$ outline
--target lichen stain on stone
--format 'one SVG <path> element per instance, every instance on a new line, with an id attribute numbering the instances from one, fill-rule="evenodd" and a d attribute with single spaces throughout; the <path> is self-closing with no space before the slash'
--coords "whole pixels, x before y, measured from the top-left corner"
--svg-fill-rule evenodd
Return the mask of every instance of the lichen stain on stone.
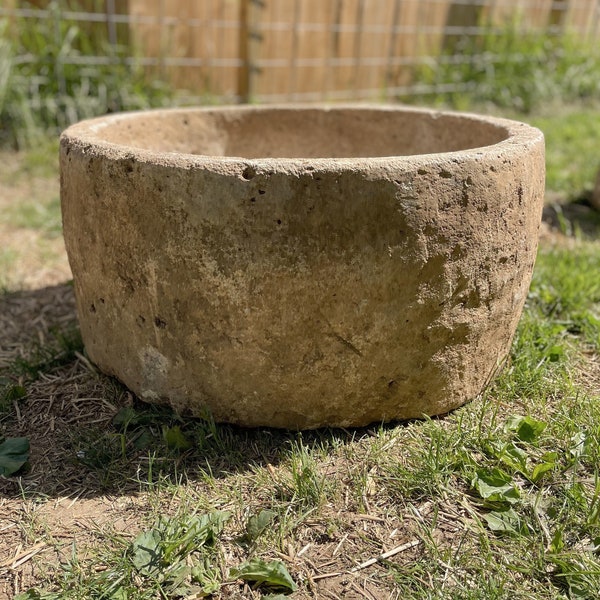
<path id="1" fill-rule="evenodd" d="M 170 362 L 168 358 L 162 354 L 154 346 L 146 346 L 139 351 L 139 359 L 141 367 L 142 381 L 142 388 L 146 398 L 156 399 L 161 395 L 156 393 L 157 390 L 163 390 L 169 381 Z"/>

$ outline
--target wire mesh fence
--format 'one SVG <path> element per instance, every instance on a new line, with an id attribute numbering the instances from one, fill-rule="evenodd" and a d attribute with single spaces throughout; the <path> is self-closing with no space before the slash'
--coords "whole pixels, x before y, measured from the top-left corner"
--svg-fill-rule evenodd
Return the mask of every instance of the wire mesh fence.
<path id="1" fill-rule="evenodd" d="M 529 65 L 556 62 L 568 51 L 580 68 L 566 77 L 583 79 L 589 93 L 600 92 L 590 79 L 589 63 L 599 57 L 588 49 L 600 46 L 600 0 L 64 0 L 23 2 L 6 0 L 0 8 L 5 51 L 0 43 L 0 108 L 10 75 L 12 86 L 21 87 L 21 103 L 40 104 L 44 86 L 56 91 L 56 102 L 69 105 L 69 92 L 78 105 L 97 95 L 98 110 L 72 106 L 64 122 L 102 110 L 114 110 L 138 106 L 118 94 L 152 98 L 159 89 L 170 103 L 394 100 L 431 95 L 472 94 L 481 89 L 482 77 L 507 77 L 506 65 L 511 65 L 510 77 L 531 77 Z M 51 108 L 46 94 L 46 111 Z M 543 88 L 542 76 L 536 85 Z"/>

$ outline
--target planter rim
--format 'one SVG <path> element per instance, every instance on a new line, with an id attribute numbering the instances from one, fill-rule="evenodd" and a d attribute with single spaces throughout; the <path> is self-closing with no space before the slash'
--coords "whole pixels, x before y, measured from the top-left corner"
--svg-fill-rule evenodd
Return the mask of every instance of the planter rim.
<path id="1" fill-rule="evenodd" d="M 61 144 L 78 146 L 83 152 L 115 159 L 134 159 L 140 162 L 184 168 L 201 168 L 230 173 L 241 168 L 251 167 L 260 171 L 291 173 L 305 170 L 309 165 L 312 171 L 343 171 L 349 169 L 357 171 L 371 171 L 375 168 L 391 168 L 403 169 L 442 163 L 457 164 L 473 161 L 478 162 L 487 158 L 508 157 L 539 144 L 544 141 L 544 134 L 538 129 L 520 121 L 468 112 L 440 110 L 402 105 L 380 104 L 308 104 L 288 103 L 290 104 L 234 105 L 195 107 L 160 108 L 116 113 L 81 121 L 65 129 L 60 136 Z M 435 120 L 447 117 L 464 119 L 466 123 L 483 123 L 494 126 L 505 133 L 506 138 L 493 144 L 453 151 L 404 155 L 390 155 L 359 157 L 281 157 L 248 158 L 232 155 L 213 155 L 149 150 L 139 146 L 111 142 L 104 139 L 101 134 L 106 127 L 152 114 L 231 113 L 253 113 L 273 111 L 298 111 L 302 110 L 337 111 L 359 111 L 401 112 L 432 116 Z"/>

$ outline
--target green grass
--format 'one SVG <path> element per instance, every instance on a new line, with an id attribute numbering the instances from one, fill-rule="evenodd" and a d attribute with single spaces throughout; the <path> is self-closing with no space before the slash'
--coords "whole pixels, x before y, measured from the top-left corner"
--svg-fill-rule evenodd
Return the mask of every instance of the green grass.
<path id="1" fill-rule="evenodd" d="M 11 205 L 2 215 L 1 220 L 10 225 L 11 227 L 33 229 L 42 233 L 45 237 L 54 238 L 60 236 L 62 232 L 62 227 L 60 199 L 57 195 L 48 200 L 39 202 L 34 200 Z"/>
<path id="2" fill-rule="evenodd" d="M 531 310 L 545 326 L 554 330 L 554 337 L 559 340 L 569 340 L 574 338 L 582 340 L 596 352 L 600 351 L 600 253 L 596 245 L 583 245 L 578 250 L 558 249 L 542 250 L 539 255 L 529 299 Z"/>
<path id="3" fill-rule="evenodd" d="M 148 528 L 131 540 L 125 536 L 110 536 L 111 550 L 100 549 L 98 555 L 104 567 L 99 574 L 89 573 L 88 564 L 80 562 L 75 546 L 70 557 L 65 560 L 63 575 L 60 582 L 60 591 L 50 592 L 31 589 L 16 598 L 23 600 L 52 600 L 62 598 L 134 598 L 140 600 L 177 597 L 202 598 L 218 593 L 223 586 L 234 584 L 238 580 L 252 583 L 269 597 L 269 591 L 284 591 L 288 593 L 296 589 L 296 585 L 281 561 L 249 558 L 230 568 L 226 567 L 220 542 L 225 529 L 233 516 L 229 511 L 219 510 L 199 513 L 195 509 L 179 511 L 171 517 L 160 517 Z M 228 527 L 227 534 L 232 535 L 236 529 Z M 244 525 L 246 531 L 252 518 Z"/>
<path id="4" fill-rule="evenodd" d="M 600 165 L 600 156 L 598 140 L 600 139 L 600 105 L 592 108 L 588 107 L 557 108 L 554 112 L 544 111 L 542 116 L 531 115 L 525 118 L 531 124 L 541 129 L 545 133 L 546 143 L 547 174 L 546 179 L 548 190 L 561 193 L 571 199 L 585 190 L 592 190 Z"/>
<path id="5" fill-rule="evenodd" d="M 343 578 L 358 582 L 363 575 L 377 588 L 401 598 L 530 598 L 534 599 L 595 598 L 600 585 L 600 406 L 599 397 L 579 382 L 578 369 L 588 355 L 599 352 L 600 267 L 598 242 L 580 241 L 573 246 L 541 249 L 531 289 L 506 367 L 482 398 L 444 417 L 351 431 L 329 430 L 299 433 L 243 429 L 215 424 L 211 419 L 183 419 L 164 408 L 129 403 L 116 414 L 110 427 L 72 431 L 68 453 L 112 497 L 123 493 L 135 481 L 143 509 L 138 530 L 126 535 L 106 527 L 95 532 L 96 540 L 84 548 L 73 547 L 66 557 L 60 538 L 47 540 L 63 553 L 60 569 L 51 568 L 23 598 L 165 598 L 188 594 L 250 594 L 249 585 L 257 598 L 290 593 L 278 577 L 290 577 L 305 593 L 311 586 L 307 573 L 344 572 Z M 52 352 L 37 350 L 12 365 L 12 376 L 44 377 L 72 359 L 72 349 L 79 344 L 60 334 Z M 360 570 L 357 580 L 348 569 L 408 540 L 412 549 Z M 376 521 L 373 526 L 358 527 L 352 514 Z M 105 379 L 106 397 L 120 395 L 108 389 L 116 384 Z M 325 564 L 316 571 L 302 557 Z M 352 551 L 333 553 L 352 540 Z M 13 400 L 22 403 L 29 401 L 18 393 Z M 389 537 L 400 531 L 396 542 Z"/>

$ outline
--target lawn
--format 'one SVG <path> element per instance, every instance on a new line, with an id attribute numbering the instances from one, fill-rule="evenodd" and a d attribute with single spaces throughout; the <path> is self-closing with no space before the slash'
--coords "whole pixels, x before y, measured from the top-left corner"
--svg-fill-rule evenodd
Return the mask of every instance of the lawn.
<path id="1" fill-rule="evenodd" d="M 600 579 L 600 218 L 584 201 L 598 166 L 598 108 L 563 108 L 559 116 L 539 114 L 522 118 L 543 128 L 548 142 L 548 206 L 533 283 L 507 365 L 482 397 L 444 417 L 349 430 L 322 430 L 301 433 L 264 429 L 250 430 L 216 424 L 208 419 L 184 420 L 167 410 L 145 405 L 88 361 L 77 330 L 72 287 L 61 241 L 55 140 L 22 154 L 2 153 L 0 233 L 4 242 L 0 252 L 0 427 L 0 466 L 7 476 L 0 478 L 0 598 L 203 598 L 385 598 L 528 599 L 597 598 Z"/>

